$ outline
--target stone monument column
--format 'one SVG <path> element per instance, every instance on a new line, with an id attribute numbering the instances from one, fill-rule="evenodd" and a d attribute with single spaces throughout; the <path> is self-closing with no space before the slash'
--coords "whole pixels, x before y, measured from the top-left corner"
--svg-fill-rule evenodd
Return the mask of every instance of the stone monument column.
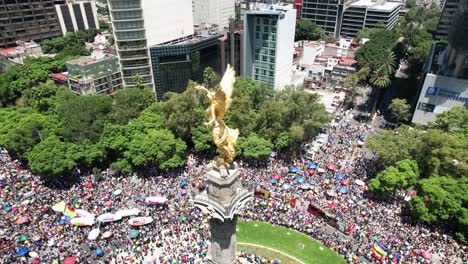
<path id="1" fill-rule="evenodd" d="M 211 239 L 211 243 L 210 254 L 212 259 L 218 263 L 223 263 L 220 261 L 225 261 L 225 263 L 235 263 L 236 257 L 236 230 L 237 216 L 234 216 L 234 218 L 223 222 L 217 219 L 210 219 Z"/>
<path id="2" fill-rule="evenodd" d="M 210 261 L 219 264 L 232 264 L 236 262 L 236 238 L 237 210 L 245 204 L 248 200 L 252 199 L 253 191 L 248 188 L 243 187 L 239 178 L 238 179 L 239 169 L 235 163 L 225 167 L 213 167 L 209 169 L 206 175 L 208 180 L 208 185 L 206 190 L 195 197 L 194 204 L 210 217 L 211 243 L 209 254 Z"/>

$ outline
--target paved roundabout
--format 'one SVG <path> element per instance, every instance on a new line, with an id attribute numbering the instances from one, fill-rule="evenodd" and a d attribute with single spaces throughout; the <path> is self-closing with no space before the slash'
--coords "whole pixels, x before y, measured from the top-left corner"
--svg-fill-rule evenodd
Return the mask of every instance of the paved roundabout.
<path id="1" fill-rule="evenodd" d="M 280 259 L 282 264 L 311 263 L 347 263 L 342 257 L 332 250 L 324 246 L 322 243 L 296 231 L 282 227 L 254 221 L 238 221 L 237 228 L 237 234 L 238 250 L 244 250 L 253 251 L 270 259 Z"/>

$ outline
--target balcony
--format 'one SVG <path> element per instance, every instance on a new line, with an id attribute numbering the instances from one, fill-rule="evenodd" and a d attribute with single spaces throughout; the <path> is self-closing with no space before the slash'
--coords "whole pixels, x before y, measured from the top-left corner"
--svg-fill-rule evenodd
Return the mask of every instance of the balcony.
<path id="1" fill-rule="evenodd" d="M 149 62 L 147 63 L 131 64 L 126 65 L 122 63 L 122 70 L 127 69 L 134 69 L 145 68 L 149 68 L 150 66 Z"/>
<path id="2" fill-rule="evenodd" d="M 120 29 L 114 28 L 114 32 L 123 32 L 138 31 L 142 31 L 146 30 L 142 27 L 133 28 L 129 27 L 130 28 L 126 28 Z"/>
<path id="3" fill-rule="evenodd" d="M 132 55 L 126 56 L 128 55 L 122 56 L 120 56 L 120 60 L 123 61 L 127 61 L 141 59 L 149 59 L 149 56 L 145 54 L 146 55 L 138 54 L 134 54 L 136 55 Z"/>

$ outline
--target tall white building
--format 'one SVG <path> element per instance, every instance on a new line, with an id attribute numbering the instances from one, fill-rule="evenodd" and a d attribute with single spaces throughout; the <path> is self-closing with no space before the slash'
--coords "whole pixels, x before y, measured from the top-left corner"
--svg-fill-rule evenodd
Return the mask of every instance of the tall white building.
<path id="1" fill-rule="evenodd" d="M 200 25 L 203 23 L 220 25 L 219 26 L 220 29 L 229 28 L 229 19 L 235 17 L 235 5 L 234 0 L 193 0 L 193 12 L 194 22 L 196 25 Z"/>
<path id="2" fill-rule="evenodd" d="M 294 41 L 296 17 L 296 11 L 292 5 L 262 4 L 252 4 L 249 10 L 245 12 L 244 23 L 244 46 L 243 75 L 247 76 L 251 76 L 254 80 L 267 83 L 276 89 L 281 89 L 291 83 L 294 46 Z"/>
<path id="3" fill-rule="evenodd" d="M 99 29 L 99 23 L 97 15 L 96 2 L 78 2 L 76 3 L 72 3 L 57 5 L 55 7 L 57 15 L 63 35 L 69 32 L 74 33 L 78 31 L 93 29 Z"/>
<path id="4" fill-rule="evenodd" d="M 359 31 L 365 28 L 374 28 L 379 26 L 379 24 L 383 24 L 389 30 L 393 29 L 397 22 L 397 21 L 401 7 L 401 2 L 392 2 L 384 0 L 358 0 L 345 5 L 341 26 L 341 30 L 340 34 L 350 37 L 355 37 Z"/>
<path id="5" fill-rule="evenodd" d="M 137 75 L 142 77 L 144 85 L 154 85 L 149 48 L 151 46 L 187 37 L 194 34 L 193 23 L 192 4 L 191 0 L 178 0 L 175 4 L 173 0 L 108 0 L 112 25 L 124 82 L 125 86 L 130 86 L 135 85 L 134 78 Z"/>

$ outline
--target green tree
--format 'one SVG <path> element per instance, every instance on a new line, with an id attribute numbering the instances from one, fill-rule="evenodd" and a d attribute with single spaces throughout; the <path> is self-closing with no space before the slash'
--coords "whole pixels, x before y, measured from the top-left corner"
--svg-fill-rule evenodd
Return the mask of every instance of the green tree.
<path id="1" fill-rule="evenodd" d="M 268 140 L 260 137 L 257 134 L 253 133 L 246 138 L 240 137 L 238 141 L 238 149 L 241 150 L 239 154 L 245 157 L 249 158 L 258 159 L 268 157 L 271 153 L 273 148 L 273 144 Z"/>
<path id="2" fill-rule="evenodd" d="M 406 159 L 396 163 L 396 166 L 390 166 L 381 172 L 374 178 L 369 182 L 369 190 L 375 192 L 390 193 L 394 193 L 398 190 L 414 186 L 416 182 L 419 177 L 419 170 L 417 162 L 413 160 Z"/>
<path id="3" fill-rule="evenodd" d="M 427 215 L 422 215 L 421 221 L 432 222 L 439 220 L 454 220 L 461 213 L 462 203 L 466 203 L 468 199 L 466 195 L 468 185 L 464 184 L 454 179 L 443 177 L 437 177 L 439 178 L 422 179 L 418 185 L 418 196 L 424 201 L 428 211 Z"/>
<path id="4" fill-rule="evenodd" d="M 296 21 L 295 37 L 295 41 L 306 40 L 317 40 L 324 34 L 324 30 L 311 21 L 309 20 L 302 19 Z"/>
<path id="5" fill-rule="evenodd" d="M 193 129 L 192 130 L 192 135 L 191 139 L 193 143 L 195 150 L 200 151 L 204 151 L 211 150 L 213 146 L 212 139 L 212 135 L 211 130 L 206 127 L 202 126 L 198 126 Z"/>
<path id="6" fill-rule="evenodd" d="M 428 125 L 433 128 L 439 129 L 447 133 L 456 134 L 462 133 L 466 134 L 468 130 L 468 110 L 463 107 L 455 107 L 450 110 L 437 115 L 436 120 L 432 124 Z"/>
<path id="7" fill-rule="evenodd" d="M 388 74 L 392 74 L 395 72 L 395 68 L 396 64 L 395 65 L 396 58 L 394 53 L 392 52 L 394 51 L 390 51 L 387 55 L 384 56 L 380 62 L 380 67 L 384 68 L 385 72 Z"/>
<path id="8" fill-rule="evenodd" d="M 125 124 L 131 120 L 135 118 L 145 109 L 150 105 L 155 102 L 155 97 L 151 89 L 152 88 L 137 89 L 139 88 L 128 88 L 119 90 L 115 93 L 114 100 L 112 107 L 111 119 L 114 123 Z"/>
<path id="9" fill-rule="evenodd" d="M 36 145 L 31 151 L 28 156 L 29 164 L 33 172 L 44 176 L 51 177 L 58 177 L 63 176 L 68 173 L 72 170 L 75 164 L 74 160 L 70 156 L 70 152 L 71 144 L 62 142 L 58 137 L 51 136 Z"/>
<path id="10" fill-rule="evenodd" d="M 369 138 L 367 142 L 367 147 L 377 153 L 376 164 L 390 166 L 403 159 L 413 159 L 417 160 L 419 165 L 419 159 L 414 155 L 418 152 L 419 148 L 422 144 L 419 132 L 406 126 L 402 126 L 395 131 L 383 131 Z"/>
<path id="11" fill-rule="evenodd" d="M 174 137 L 174 135 L 168 130 L 150 130 L 146 133 L 136 132 L 131 136 L 132 140 L 129 142 L 128 149 L 124 154 L 125 158 L 129 160 L 131 164 L 136 167 L 145 167 L 157 164 L 161 170 L 166 171 L 180 167 L 185 164 L 185 151 L 187 147 L 183 141 Z"/>
<path id="12" fill-rule="evenodd" d="M 39 112 L 46 112 L 55 107 L 55 96 L 57 92 L 60 88 L 54 85 L 42 85 L 36 86 L 23 92 L 23 99 L 25 106 L 28 106 Z"/>
<path id="13" fill-rule="evenodd" d="M 211 67 L 207 67 L 204 69 L 203 76 L 203 83 L 205 87 L 212 90 L 216 89 L 221 80 L 221 78 L 218 73 L 216 73 Z"/>
<path id="14" fill-rule="evenodd" d="M 268 100 L 263 104 L 258 112 L 257 120 L 255 130 L 258 134 L 274 143 L 277 137 L 281 132 L 286 131 L 285 116 L 285 111 L 282 104 L 280 102 L 272 100 Z"/>
<path id="15" fill-rule="evenodd" d="M 375 29 L 370 32 L 369 35 L 370 40 L 360 49 L 355 53 L 356 61 L 357 59 L 359 67 L 369 67 L 371 71 L 375 71 L 377 69 L 381 67 L 381 63 L 386 59 L 395 46 L 397 42 L 398 38 L 394 31 L 390 31 L 386 29 L 382 29 L 378 28 L 380 29 Z"/>
<path id="16" fill-rule="evenodd" d="M 251 77 L 237 77 L 234 86 L 235 86 L 234 93 L 234 97 L 243 96 L 247 96 L 252 102 L 251 106 L 254 110 L 258 110 L 265 101 L 273 97 L 274 93 L 274 90 L 263 83 L 254 81 Z"/>
<path id="17" fill-rule="evenodd" d="M 0 127 L 0 145 L 17 154 L 22 157 L 26 157 L 32 148 L 43 139 L 50 135 L 60 133 L 60 126 L 57 117 L 36 113 L 27 108 L 22 108 L 18 109 L 12 108 L 5 108 L 0 110 L 0 123 L 2 124 Z"/>
<path id="18" fill-rule="evenodd" d="M 390 103 L 389 110 L 391 111 L 391 115 L 394 121 L 399 124 L 403 123 L 408 121 L 410 117 L 410 110 L 411 106 L 407 103 L 406 99 L 402 99 L 396 98 L 394 99 L 393 99 L 391 105 Z"/>
<path id="19" fill-rule="evenodd" d="M 391 83 L 391 79 L 390 78 L 389 73 L 386 72 L 385 68 L 381 67 L 379 68 L 371 74 L 369 82 L 374 85 L 380 88 L 384 88 L 388 87 Z"/>
<path id="20" fill-rule="evenodd" d="M 410 9 L 416 7 L 416 0 L 409 0 L 405 1 L 405 8 Z"/>
<path id="21" fill-rule="evenodd" d="M 226 123 L 229 127 L 238 128 L 240 131 L 241 136 L 246 136 L 253 132 L 256 125 L 257 116 L 255 112 L 252 108 L 252 102 L 249 96 L 238 96 L 233 99 L 231 106 L 228 112 L 225 117 Z"/>
<path id="22" fill-rule="evenodd" d="M 180 138 L 187 142 L 191 139 L 191 130 L 201 124 L 204 117 L 206 115 L 204 111 L 200 106 L 196 91 L 191 87 L 195 86 L 192 82 L 186 90 L 182 94 L 169 92 L 164 95 L 164 102 L 161 103 L 161 112 L 164 118 L 165 127 L 172 131 L 176 137 Z"/>
<path id="23" fill-rule="evenodd" d="M 103 128 L 109 117 L 112 107 L 112 100 L 109 96 L 103 95 L 83 95 L 74 97 L 70 100 L 66 100 L 61 103 L 58 109 L 58 115 L 63 125 L 63 135 L 65 140 L 78 143 L 87 140 L 94 142 L 98 140 Z"/>
<path id="24" fill-rule="evenodd" d="M 99 141 L 96 145 L 99 151 L 103 153 L 104 158 L 107 162 L 108 165 L 114 162 L 123 157 L 123 153 L 128 150 L 128 144 L 130 136 L 130 131 L 138 131 L 136 130 L 132 130 L 129 125 L 121 125 L 107 123 L 105 126 L 102 133 L 101 133 Z"/>

